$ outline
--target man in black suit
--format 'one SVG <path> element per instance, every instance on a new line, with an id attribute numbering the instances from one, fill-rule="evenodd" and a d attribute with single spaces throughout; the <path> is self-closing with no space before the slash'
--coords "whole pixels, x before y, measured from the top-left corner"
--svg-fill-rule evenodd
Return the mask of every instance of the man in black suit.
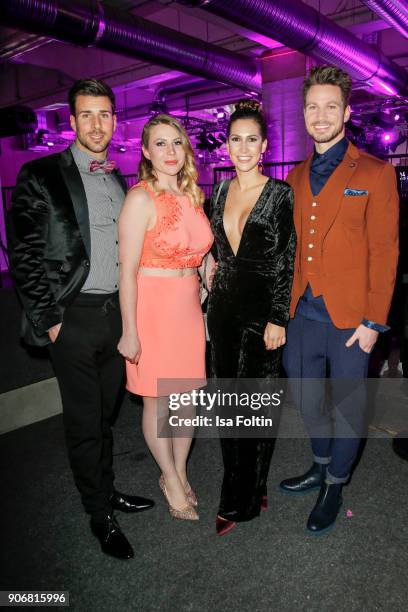
<path id="1" fill-rule="evenodd" d="M 119 493 L 113 488 L 111 419 L 123 384 L 124 362 L 116 347 L 122 331 L 118 295 L 119 271 L 118 257 L 117 220 L 126 192 L 126 183 L 111 161 L 107 161 L 107 150 L 116 126 L 114 93 L 107 85 L 94 79 L 76 81 L 69 93 L 70 123 L 77 136 L 74 142 L 66 151 L 29 162 L 21 168 L 13 194 L 10 239 L 12 272 L 23 307 L 23 337 L 27 343 L 48 347 L 62 396 L 64 428 L 71 468 L 86 511 L 91 515 L 91 527 L 104 552 L 115 557 L 128 559 L 134 556 L 133 550 L 113 516 L 113 510 L 136 512 L 153 507 L 153 501 Z"/>

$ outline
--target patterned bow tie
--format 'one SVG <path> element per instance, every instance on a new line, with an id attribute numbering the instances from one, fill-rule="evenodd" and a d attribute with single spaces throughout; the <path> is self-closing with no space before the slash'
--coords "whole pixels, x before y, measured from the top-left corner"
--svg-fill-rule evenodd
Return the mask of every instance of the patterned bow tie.
<path id="1" fill-rule="evenodd" d="M 102 169 L 105 173 L 109 173 L 113 171 L 116 167 L 116 162 L 111 160 L 101 161 L 93 160 L 89 162 L 89 171 L 92 173 L 99 169 Z"/>

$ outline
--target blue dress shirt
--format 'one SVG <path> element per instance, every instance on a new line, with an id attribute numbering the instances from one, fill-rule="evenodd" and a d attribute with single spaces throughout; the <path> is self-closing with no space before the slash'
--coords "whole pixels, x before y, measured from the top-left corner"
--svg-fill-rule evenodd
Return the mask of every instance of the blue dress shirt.
<path id="1" fill-rule="evenodd" d="M 312 193 L 314 196 L 318 195 L 325 185 L 328 180 L 339 164 L 343 161 L 348 145 L 347 139 L 345 137 L 335 144 L 324 153 L 320 154 L 315 150 L 310 170 L 310 184 Z"/>

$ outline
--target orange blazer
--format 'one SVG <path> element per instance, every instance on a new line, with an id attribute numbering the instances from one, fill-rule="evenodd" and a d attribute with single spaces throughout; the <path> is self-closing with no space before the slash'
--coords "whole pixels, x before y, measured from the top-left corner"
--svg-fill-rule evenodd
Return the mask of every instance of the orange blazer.
<path id="1" fill-rule="evenodd" d="M 290 316 L 294 316 L 297 304 L 311 278 L 309 264 L 313 266 L 316 284 L 324 298 L 330 317 L 337 328 L 356 328 L 364 318 L 385 325 L 393 293 L 398 256 L 398 231 L 399 199 L 393 166 L 362 151 L 350 143 L 345 156 L 318 196 L 313 197 L 310 188 L 310 168 L 312 156 L 291 171 L 286 180 L 293 187 L 295 196 L 294 217 L 297 236 L 297 247 L 291 303 Z M 319 223 L 312 257 L 306 257 L 312 252 L 307 250 L 315 232 L 310 232 L 309 220 L 317 210 L 320 214 L 313 217 Z"/>

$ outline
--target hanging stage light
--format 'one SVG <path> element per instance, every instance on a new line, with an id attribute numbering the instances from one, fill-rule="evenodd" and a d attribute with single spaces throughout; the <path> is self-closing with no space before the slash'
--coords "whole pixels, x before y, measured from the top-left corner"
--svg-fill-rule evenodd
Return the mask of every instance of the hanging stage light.
<path id="1" fill-rule="evenodd" d="M 151 104 L 149 108 L 149 113 L 153 116 L 154 116 L 158 114 L 167 114 L 168 112 L 167 106 L 164 100 L 162 99 L 158 99 L 160 100 L 154 100 Z"/>

